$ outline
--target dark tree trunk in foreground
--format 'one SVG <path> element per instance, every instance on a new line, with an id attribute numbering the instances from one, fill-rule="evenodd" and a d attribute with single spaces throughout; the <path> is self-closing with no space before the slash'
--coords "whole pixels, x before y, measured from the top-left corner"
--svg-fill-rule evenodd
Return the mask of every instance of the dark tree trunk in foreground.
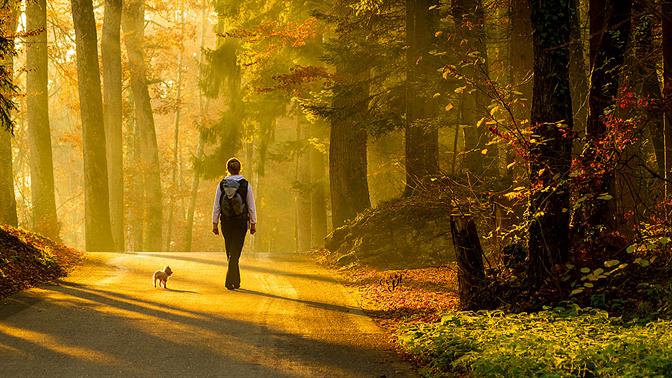
<path id="1" fill-rule="evenodd" d="M 531 134 L 540 136 L 530 150 L 529 176 L 531 188 L 538 188 L 531 191 L 529 203 L 530 220 L 528 246 L 528 274 L 532 287 L 539 287 L 551 274 L 553 265 L 564 263 L 568 260 L 569 250 L 570 192 L 565 180 L 569 179 L 572 140 L 567 133 L 571 134 L 573 128 L 569 78 L 569 45 L 571 29 L 571 11 L 569 0 L 530 0 L 531 15 L 533 27 L 534 65 L 534 87 L 531 122 Z"/>
<path id="2" fill-rule="evenodd" d="M 663 37 L 662 41 L 663 51 L 663 76 L 664 80 L 663 97 L 665 108 L 665 129 L 664 133 L 666 137 L 667 162 L 669 162 L 672 151 L 670 147 L 672 143 L 672 0 L 662 0 L 662 21 Z M 665 168 L 666 172 L 666 176 L 669 180 L 671 166 L 667 165 Z M 668 197 L 670 194 L 669 190 L 665 190 Z M 669 183 L 665 186 L 669 188 Z"/>
<path id="3" fill-rule="evenodd" d="M 159 251 L 162 247 L 162 233 L 163 213 L 160 168 L 157 139 L 149 93 L 146 81 L 146 71 L 144 57 L 144 0 L 132 0 L 127 3 L 124 9 L 123 24 L 125 42 L 128 58 L 130 77 L 130 84 L 133 95 L 136 122 L 139 133 L 144 184 L 146 202 L 144 220 L 145 224 L 143 240 L 143 249 L 147 251 Z"/>
<path id="4" fill-rule="evenodd" d="M 602 158 L 596 150 L 597 143 L 605 137 L 607 130 L 602 118 L 607 110 L 614 105 L 614 99 L 618 94 L 620 83 L 620 75 L 630 34 L 631 0 L 621 0 L 607 1 L 599 0 L 590 2 L 591 36 L 590 46 L 591 64 L 591 85 L 589 93 L 589 113 L 586 133 L 588 140 L 587 144 L 582 155 L 583 165 L 587 167 Z M 610 171 L 611 167 L 605 167 L 606 172 L 597 172 L 598 177 L 594 187 L 589 188 L 594 195 L 592 199 L 585 202 L 583 209 L 583 225 L 579 228 L 579 236 L 584 238 L 588 230 L 595 230 L 604 225 L 607 230 L 614 230 L 616 223 L 610 210 L 610 202 L 598 199 L 597 196 L 603 193 L 608 193 L 615 197 L 614 193 L 613 182 L 614 173 Z M 585 227 L 583 232 L 580 228 Z"/>
<path id="5" fill-rule="evenodd" d="M 460 307 L 464 310 L 477 310 L 482 308 L 484 304 L 483 289 L 485 281 L 485 277 L 482 248 L 479 239 L 475 223 L 470 215 L 452 215 L 450 222 L 451 232 L 453 244 L 455 250 L 458 269 L 458 279 L 460 302 Z"/>
<path id="6" fill-rule="evenodd" d="M 12 136 L 10 132 L 12 124 L 4 124 L 0 125 L 0 224 L 8 224 L 12 226 L 18 226 L 18 221 L 14 187 L 13 174 L 11 140 Z M 0 35 L 4 38 L 8 38 L 2 42 L 10 45 L 8 46 L 2 46 L 3 51 L 1 55 L 2 74 L 7 76 L 0 79 L 0 89 L 2 96 L 11 96 L 12 90 L 11 85 L 5 85 L 12 82 L 14 73 L 13 62 L 14 40 L 12 36 L 16 30 L 17 12 L 17 4 L 13 1 L 7 1 L 0 9 L 0 17 L 2 17 L 2 21 L 0 21 Z M 10 115 L 11 109 L 2 108 L 2 111 Z"/>
<path id="7" fill-rule="evenodd" d="M 341 83 L 335 88 L 334 107 L 338 114 L 332 118 L 330 135 L 329 158 L 330 188 L 332 204 L 332 220 L 334 229 L 343 225 L 346 221 L 355 218 L 357 214 L 371 206 L 368 187 L 367 170 L 367 132 L 363 120 L 368 110 L 369 81 L 369 73 L 367 68 L 357 70 L 340 62 L 337 66 L 336 76 L 353 79 L 355 83 Z"/>
<path id="8" fill-rule="evenodd" d="M 660 55 L 654 54 L 653 13 L 646 6 L 645 0 L 635 0 L 633 4 L 633 26 L 631 66 L 631 77 L 629 86 L 642 97 L 653 101 L 657 106 L 661 101 L 661 90 L 656 65 Z M 649 128 L 652 143 L 654 147 L 659 174 L 663 177 L 665 169 L 665 152 L 663 128 L 663 116 L 658 108 L 652 108 L 647 114 L 643 128 Z"/>
<path id="9" fill-rule="evenodd" d="M 84 160 L 85 216 L 86 250 L 91 251 L 111 251 L 115 249 L 111 231 L 110 220 L 107 165 L 106 158 L 106 146 L 100 77 L 97 46 L 96 29 L 92 0 L 72 0 L 73 18 L 76 40 L 78 88 L 79 92 Z"/>
<path id="10" fill-rule="evenodd" d="M 103 106 L 105 117 L 106 144 L 110 203 L 110 219 L 116 250 L 121 251 L 125 250 L 124 225 L 124 206 L 122 132 L 122 74 L 120 36 L 120 29 L 122 6 L 122 0 L 106 0 L 105 5 L 101 47 L 103 74 Z"/>
<path id="11" fill-rule="evenodd" d="M 429 53 L 432 49 L 434 35 L 439 16 L 437 9 L 429 9 L 439 4 L 437 0 L 406 0 L 406 41 L 407 45 L 406 58 L 407 71 L 406 86 L 406 127 L 405 132 L 406 194 L 410 195 L 417 189 L 423 178 L 439 174 L 438 128 L 429 122 L 436 117 L 438 104 L 432 97 L 433 93 L 428 93 L 427 83 L 438 79 L 436 60 Z"/>
<path id="12" fill-rule="evenodd" d="M 51 135 L 50 131 L 48 105 L 48 61 L 46 19 L 47 12 L 46 5 L 46 0 L 27 1 L 26 10 L 26 26 L 28 31 L 38 33 L 27 38 L 26 49 L 26 63 L 27 67 L 26 82 L 27 106 L 26 113 L 28 126 L 30 147 L 31 193 L 33 213 L 33 226 L 35 231 L 51 238 L 58 238 L 59 230 L 56 212 Z"/>

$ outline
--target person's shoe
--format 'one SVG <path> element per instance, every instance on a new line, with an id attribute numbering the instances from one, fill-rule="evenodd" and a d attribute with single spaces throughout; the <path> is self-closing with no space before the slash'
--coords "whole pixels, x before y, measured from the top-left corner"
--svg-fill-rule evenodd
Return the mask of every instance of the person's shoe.
<path id="1" fill-rule="evenodd" d="M 226 288 L 229 290 L 234 290 L 237 288 L 231 285 L 226 285 Z"/>

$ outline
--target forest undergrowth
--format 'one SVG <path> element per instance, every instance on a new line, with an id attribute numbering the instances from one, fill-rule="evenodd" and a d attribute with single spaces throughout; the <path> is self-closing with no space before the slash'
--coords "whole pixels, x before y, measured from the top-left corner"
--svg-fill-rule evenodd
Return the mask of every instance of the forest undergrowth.
<path id="1" fill-rule="evenodd" d="M 672 370 L 672 294 L 669 244 L 666 238 L 651 238 L 645 243 L 633 244 L 607 259 L 595 253 L 590 261 L 580 258 L 562 269 L 560 287 L 548 286 L 536 293 L 526 292 L 521 267 L 501 267 L 488 273 L 484 295 L 494 306 L 492 310 L 461 311 L 458 292 L 457 267 L 453 264 L 435 267 L 400 270 L 386 270 L 354 264 L 344 267 L 337 263 L 339 254 L 325 250 L 318 252 L 318 261 L 337 270 L 360 292 L 363 310 L 387 331 L 400 352 L 417 365 L 421 374 L 428 377 L 457 376 L 485 376 L 530 377 L 539 376 L 578 377 L 665 376 Z"/>
<path id="2" fill-rule="evenodd" d="M 81 261 L 83 257 L 82 252 L 53 241 L 37 234 L 6 225 L 0 225 L 0 299 L 7 297 L 21 290 L 47 283 L 65 276 L 75 268 Z"/>

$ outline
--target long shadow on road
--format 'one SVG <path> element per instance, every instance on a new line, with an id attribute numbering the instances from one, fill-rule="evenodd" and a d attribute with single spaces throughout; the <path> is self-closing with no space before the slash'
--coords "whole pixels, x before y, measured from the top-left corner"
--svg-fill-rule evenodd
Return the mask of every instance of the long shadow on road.
<path id="1" fill-rule="evenodd" d="M 355 361 L 381 360 L 379 350 L 316 340 L 302 335 L 292 334 L 251 322 L 228 318 L 209 312 L 191 310 L 155 301 L 140 299 L 133 296 L 71 283 L 62 283 L 62 286 L 46 288 L 58 298 L 49 302 L 49 311 L 57 315 L 54 322 L 30 322 L 30 328 L 13 318 L 8 320 L 1 310 L 0 317 L 6 319 L 0 326 L 0 351 L 7 357 L 3 363 L 5 374 L 15 370 L 40 377 L 63 367 L 70 367 L 59 375 L 163 375 L 167 370 L 172 375 L 202 376 L 208 374 L 234 376 L 264 376 L 287 377 L 296 375 L 278 369 L 278 365 L 324 367 L 335 376 L 370 376 L 369 372 L 363 372 Z M 307 301 L 291 300 L 304 304 L 334 311 L 351 312 L 351 308 Z M 241 292 L 271 299 L 290 299 L 248 290 Z"/>

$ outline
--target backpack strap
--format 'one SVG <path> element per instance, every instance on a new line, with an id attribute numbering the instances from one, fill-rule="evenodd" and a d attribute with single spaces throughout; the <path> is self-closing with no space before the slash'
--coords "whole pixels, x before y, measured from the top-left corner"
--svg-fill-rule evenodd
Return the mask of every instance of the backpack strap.
<path id="1" fill-rule="evenodd" d="M 248 185 L 249 185 L 248 181 L 246 179 L 242 179 L 238 181 L 240 186 L 239 185 L 238 191 L 245 206 L 247 208 L 248 205 L 247 202 Z"/>

